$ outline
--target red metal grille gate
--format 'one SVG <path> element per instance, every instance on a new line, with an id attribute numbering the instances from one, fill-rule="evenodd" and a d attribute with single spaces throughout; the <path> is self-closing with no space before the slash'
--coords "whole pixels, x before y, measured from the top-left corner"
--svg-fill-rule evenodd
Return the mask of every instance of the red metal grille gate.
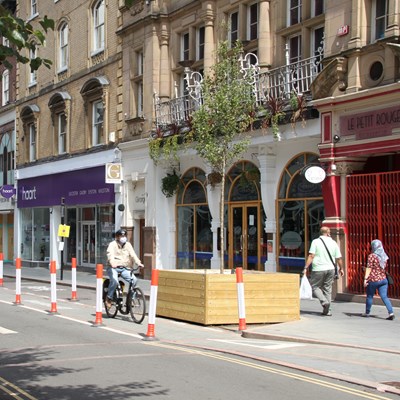
<path id="1" fill-rule="evenodd" d="M 347 211 L 346 215 L 347 225 L 347 275 L 349 292 L 358 294 L 366 292 L 363 286 L 364 268 L 370 249 L 370 242 L 376 238 L 382 240 L 385 250 L 389 257 L 388 269 L 394 278 L 395 284 L 389 287 L 389 296 L 396 299 L 400 298 L 400 274 L 399 270 L 400 254 L 400 172 L 385 173 L 348 176 L 346 184 L 347 192 Z"/>

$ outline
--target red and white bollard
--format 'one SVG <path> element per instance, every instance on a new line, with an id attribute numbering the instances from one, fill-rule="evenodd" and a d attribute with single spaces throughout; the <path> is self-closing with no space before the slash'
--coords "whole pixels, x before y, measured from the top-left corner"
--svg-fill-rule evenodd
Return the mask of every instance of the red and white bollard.
<path id="1" fill-rule="evenodd" d="M 238 303 L 239 325 L 239 331 L 247 330 L 246 329 L 245 304 L 244 290 L 243 277 L 243 269 L 239 267 L 240 268 L 236 268 L 236 277 L 237 287 Z"/>
<path id="2" fill-rule="evenodd" d="M 20 305 L 21 303 L 21 258 L 17 258 L 16 261 L 16 294 L 15 305 Z"/>
<path id="3" fill-rule="evenodd" d="M 157 297 L 158 287 L 159 269 L 153 269 L 152 272 L 151 280 L 150 299 L 149 303 L 148 322 L 148 329 L 145 338 L 142 340 L 155 340 L 155 321 L 156 311 Z"/>
<path id="4" fill-rule="evenodd" d="M 102 316 L 103 284 L 103 264 L 97 264 L 96 267 L 96 280 L 97 278 L 96 285 L 96 318 L 94 323 L 93 326 L 99 326 L 103 325 L 102 322 Z"/>
<path id="5" fill-rule="evenodd" d="M 56 314 L 57 312 L 57 305 L 56 284 L 56 261 L 51 261 L 50 264 L 50 273 L 51 293 L 51 305 L 50 314 Z"/>
<path id="6" fill-rule="evenodd" d="M 76 272 L 77 274 L 76 266 L 77 268 L 77 263 L 76 258 L 72 258 L 71 271 L 71 278 L 72 288 L 71 301 L 77 301 L 77 281 L 76 276 L 77 278 Z"/>
<path id="7" fill-rule="evenodd" d="M 3 253 L 0 253 L 0 286 L 3 286 L 3 276 L 4 262 L 4 258 Z"/>

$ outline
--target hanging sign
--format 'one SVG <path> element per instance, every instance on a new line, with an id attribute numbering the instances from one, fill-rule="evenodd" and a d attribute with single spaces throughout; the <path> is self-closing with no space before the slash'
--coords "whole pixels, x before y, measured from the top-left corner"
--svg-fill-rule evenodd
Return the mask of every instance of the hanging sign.
<path id="1" fill-rule="evenodd" d="M 64 224 L 60 224 L 58 230 L 58 236 L 61 237 L 69 237 L 70 231 L 70 226 Z"/>
<path id="2" fill-rule="evenodd" d="M 0 193 L 3 197 L 8 199 L 12 197 L 16 194 L 16 189 L 11 185 L 2 185 L 0 189 Z"/>
<path id="3" fill-rule="evenodd" d="M 105 182 L 108 183 L 120 184 L 122 180 L 122 167 L 121 163 L 107 163 L 105 166 Z"/>
<path id="4" fill-rule="evenodd" d="M 318 166 L 309 166 L 311 167 L 307 168 L 304 174 L 307 181 L 311 183 L 317 184 L 322 182 L 325 179 L 326 175 L 325 171 L 322 167 Z"/>

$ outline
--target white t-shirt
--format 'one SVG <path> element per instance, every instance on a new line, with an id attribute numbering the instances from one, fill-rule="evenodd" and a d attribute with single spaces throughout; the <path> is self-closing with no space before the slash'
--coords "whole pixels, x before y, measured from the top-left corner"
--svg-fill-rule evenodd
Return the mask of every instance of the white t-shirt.
<path id="1" fill-rule="evenodd" d="M 322 241 L 323 240 L 334 262 L 336 262 L 336 259 L 342 257 L 339 247 L 335 241 L 331 237 L 327 236 L 321 236 L 318 238 L 313 240 L 310 247 L 309 253 L 314 254 L 314 257 L 312 263 L 312 271 L 324 271 L 334 269 L 332 262 Z"/>

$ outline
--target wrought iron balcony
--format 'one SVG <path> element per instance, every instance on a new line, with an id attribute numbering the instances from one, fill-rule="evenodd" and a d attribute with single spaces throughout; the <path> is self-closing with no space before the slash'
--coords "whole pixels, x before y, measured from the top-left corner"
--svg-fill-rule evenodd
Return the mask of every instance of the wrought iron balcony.
<path id="1" fill-rule="evenodd" d="M 267 110 L 272 102 L 284 104 L 285 110 L 290 111 L 290 100 L 293 96 L 302 97 L 307 102 L 311 100 L 311 94 L 310 90 L 311 84 L 322 69 L 322 65 L 323 51 L 321 50 L 317 55 L 294 63 L 271 69 L 261 71 L 256 56 L 250 53 L 240 59 L 244 73 L 252 73 L 253 77 L 253 92 L 255 105 L 258 110 Z M 193 80 L 193 72 L 186 68 L 185 71 L 185 77 L 188 87 L 187 94 L 181 97 L 166 101 L 162 101 L 155 95 L 155 108 L 156 126 L 157 130 L 165 132 L 162 136 L 166 136 L 172 132 L 171 126 L 176 130 L 187 125 L 191 115 L 201 105 L 201 80 L 196 74 Z"/>

